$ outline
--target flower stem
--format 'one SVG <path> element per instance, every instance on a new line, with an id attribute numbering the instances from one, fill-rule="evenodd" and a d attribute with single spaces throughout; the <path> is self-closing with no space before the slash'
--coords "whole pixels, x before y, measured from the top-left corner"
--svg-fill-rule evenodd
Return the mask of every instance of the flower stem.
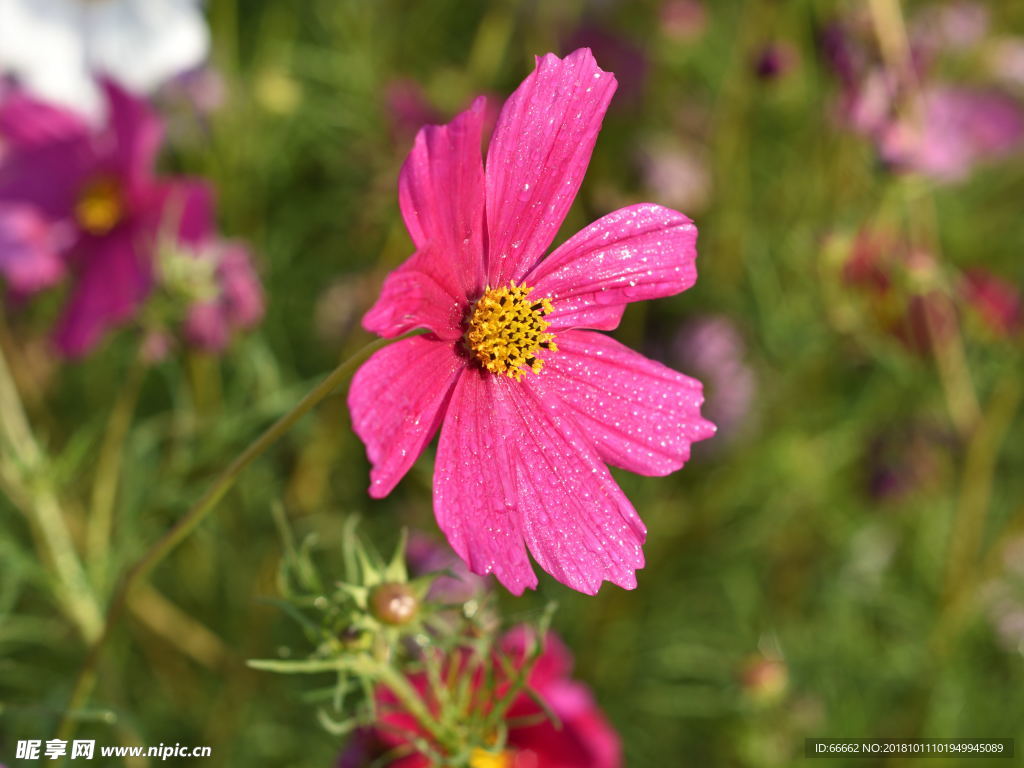
<path id="1" fill-rule="evenodd" d="M 60 738 L 67 740 L 74 731 L 76 721 L 73 714 L 84 705 L 95 684 L 98 664 L 115 627 L 120 619 L 132 592 L 162 560 L 204 520 L 247 467 L 288 431 L 299 419 L 350 379 L 359 365 L 373 352 L 391 343 L 423 332 L 415 331 L 395 339 L 380 339 L 368 344 L 339 365 L 292 409 L 281 417 L 254 441 L 218 476 L 207 490 L 184 515 L 128 569 L 119 583 L 108 607 L 102 632 L 91 648 L 80 670 L 58 731 Z"/>
<path id="2" fill-rule="evenodd" d="M 103 592 L 107 583 L 107 558 L 114 518 L 114 512 L 120 479 L 124 447 L 147 367 L 139 358 L 132 365 L 109 418 L 99 455 L 92 490 L 86 537 L 89 571 L 96 588 Z"/>
<path id="3" fill-rule="evenodd" d="M 95 641 L 100 634 L 102 617 L 100 607 L 90 587 L 52 481 L 48 459 L 36 440 L 26 415 L 3 350 L 0 345 L 0 478 L 28 519 L 44 557 L 50 564 L 57 581 L 57 597 L 87 643 Z"/>

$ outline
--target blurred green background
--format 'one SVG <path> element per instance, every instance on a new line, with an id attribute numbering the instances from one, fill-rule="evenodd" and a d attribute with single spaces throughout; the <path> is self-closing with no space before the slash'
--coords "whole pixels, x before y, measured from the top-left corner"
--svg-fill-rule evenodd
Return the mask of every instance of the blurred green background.
<path id="1" fill-rule="evenodd" d="M 979 169 L 961 184 L 939 185 L 885 170 L 869 141 L 844 127 L 835 107 L 841 89 L 820 56 L 818 34 L 835 16 L 866 13 L 867 3 L 719 0 L 670 19 L 662 2 L 505 2 L 361 0 L 210 0 L 214 66 L 226 83 L 226 102 L 207 119 L 174 108 L 163 168 L 208 176 L 217 188 L 222 229 L 253 244 L 269 298 L 266 321 L 221 360 L 192 354 L 146 372 L 126 436 L 114 534 L 90 574 L 103 590 L 192 503 L 216 472 L 339 360 L 369 340 L 357 324 L 386 274 L 412 251 L 397 208 L 396 178 L 421 114 L 445 121 L 480 92 L 502 100 L 532 68 L 534 55 L 588 44 L 621 82 L 578 199 L 557 241 L 619 205 L 649 200 L 681 209 L 699 225 L 699 283 L 681 296 L 629 308 L 615 337 L 698 378 L 739 415 L 679 473 L 664 479 L 615 474 L 649 527 L 646 566 L 633 593 L 606 585 L 597 597 L 579 596 L 545 576 L 536 594 L 501 600 L 509 617 L 534 615 L 550 599 L 560 604 L 554 625 L 576 654 L 576 667 L 623 738 L 627 765 L 774 766 L 800 764 L 805 737 L 1013 737 L 1024 750 L 1024 554 L 1024 425 L 1021 420 L 1021 334 L 996 335 L 967 307 L 957 307 L 952 332 L 922 350 L 892 331 L 888 313 L 934 291 L 942 308 L 958 303 L 952 287 L 963 270 L 979 267 L 1024 284 L 1023 165 L 1019 157 Z M 250 469 L 209 520 L 157 569 L 116 633 L 79 735 L 107 744 L 210 744 L 215 766 L 330 766 L 341 748 L 302 699 L 311 681 L 249 671 L 244 660 L 304 645 L 296 628 L 271 604 L 282 546 L 270 510 L 282 504 L 298 534 L 316 533 L 322 563 L 337 558 L 344 519 L 359 514 L 369 537 L 387 551 L 403 524 L 436 534 L 430 502 L 431 450 L 384 502 L 367 498 L 368 466 L 340 395 L 331 398 Z M 6 758 L 18 738 L 50 738 L 86 648 L 58 613 L 24 519 L 0 493 L 0 745 Z M 25 341 L 15 317 L 3 339 L 73 521 L 84 521 L 111 413 L 133 396 L 135 345 L 120 336 L 83 363 L 58 368 Z M 842 276 L 856 233 L 868 225 L 934 257 L 923 277 L 897 267 L 899 288 L 883 307 Z M 730 362 L 709 374 L 692 339 L 709 317 Z M 1024 5 L 991 2 L 990 36 L 1024 35 Z M 950 57 L 947 77 L 967 82 L 982 75 L 975 59 Z M 768 45 L 782 46 L 787 60 L 774 78 L 757 72 Z M 924 4 L 904 4 L 907 19 Z"/>

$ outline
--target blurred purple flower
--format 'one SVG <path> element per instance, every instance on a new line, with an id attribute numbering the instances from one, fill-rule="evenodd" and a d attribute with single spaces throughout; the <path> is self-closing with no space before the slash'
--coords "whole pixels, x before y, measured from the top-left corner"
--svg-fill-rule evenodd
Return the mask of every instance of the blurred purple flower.
<path id="1" fill-rule="evenodd" d="M 562 47 L 568 52 L 581 48 L 590 48 L 595 58 L 601 61 L 602 65 L 615 73 L 618 84 L 618 99 L 612 104 L 612 109 L 628 109 L 635 106 L 641 99 L 648 75 L 649 63 L 644 50 L 624 35 L 604 28 L 592 22 L 581 24 L 571 35 Z"/>
<path id="2" fill-rule="evenodd" d="M 252 264 L 249 252 L 245 245 L 238 242 L 218 242 L 202 246 L 193 258 L 207 260 L 213 268 L 213 295 L 199 300 L 189 308 L 184 327 L 185 339 L 194 345 L 209 352 L 221 352 L 226 348 L 235 332 L 248 329 L 259 323 L 264 313 L 264 296 L 262 286 Z"/>
<path id="3" fill-rule="evenodd" d="M 794 46 L 786 41 L 782 41 L 767 44 L 758 52 L 753 62 L 753 70 L 757 77 L 765 81 L 773 81 L 786 76 L 798 65 L 799 56 Z"/>
<path id="4" fill-rule="evenodd" d="M 482 596 L 489 588 L 490 577 L 483 577 L 473 574 L 447 543 L 414 530 L 409 538 L 406 551 L 407 560 L 411 574 L 418 577 L 432 572 L 449 571 L 451 575 L 438 576 L 433 583 L 428 594 L 429 600 L 445 603 L 463 603 Z"/>
<path id="5" fill-rule="evenodd" d="M 709 315 L 688 322 L 677 333 L 672 346 L 673 362 L 692 371 L 706 383 L 706 416 L 719 426 L 719 435 L 726 439 L 736 433 L 749 414 L 757 386 L 755 373 L 745 362 L 746 347 L 738 330 L 729 318 L 721 315 Z"/>
<path id="6" fill-rule="evenodd" d="M 54 252 L 38 243 L 62 244 L 61 259 L 74 284 L 56 331 L 56 344 L 65 355 L 75 357 L 87 353 L 109 329 L 131 320 L 151 290 L 153 281 L 152 254 L 159 237 L 169 235 L 183 244 L 199 244 L 211 232 L 211 205 L 209 189 L 198 181 L 160 178 L 153 174 L 153 162 L 161 140 L 162 125 L 147 105 L 107 80 L 102 85 L 109 107 L 109 125 L 94 131 L 74 114 L 39 102 L 17 91 L 0 102 L 0 132 L 9 147 L 0 168 L 0 204 L 19 209 L 19 225 L 8 220 L 7 230 L 21 233 L 16 245 L 6 241 L 0 262 L 9 281 L 17 260 L 20 287 L 24 287 L 24 273 L 43 276 L 43 285 L 55 275 Z M 39 226 L 54 227 L 48 234 L 39 234 Z M 27 257 L 38 260 L 30 267 L 23 263 Z M 26 215 L 34 224 L 25 225 Z"/>
<path id="7" fill-rule="evenodd" d="M 998 92 L 939 86 L 924 91 L 920 96 L 921 114 L 916 121 L 913 116 L 895 119 L 884 128 L 880 137 L 880 150 L 883 158 L 897 168 L 910 169 L 941 181 L 954 181 L 964 179 L 978 162 L 996 159 L 1019 149 L 1024 141 L 1024 111 L 1016 101 Z"/>
<path id="8" fill-rule="evenodd" d="M 898 501 L 920 491 L 929 489 L 937 484 L 944 466 L 949 463 L 953 440 L 952 435 L 933 425 L 912 422 L 902 424 L 887 430 L 870 441 L 867 452 L 868 496 L 878 501 Z"/>

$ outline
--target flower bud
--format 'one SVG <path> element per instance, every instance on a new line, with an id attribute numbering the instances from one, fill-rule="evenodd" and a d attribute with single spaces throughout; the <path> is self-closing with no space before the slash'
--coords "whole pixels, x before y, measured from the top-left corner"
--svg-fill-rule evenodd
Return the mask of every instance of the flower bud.
<path id="1" fill-rule="evenodd" d="M 397 583 L 385 583 L 374 587 L 370 594 L 369 602 L 370 612 L 377 620 L 385 624 L 398 626 L 407 624 L 415 618 L 419 609 L 419 602 L 412 590 L 407 584 Z"/>

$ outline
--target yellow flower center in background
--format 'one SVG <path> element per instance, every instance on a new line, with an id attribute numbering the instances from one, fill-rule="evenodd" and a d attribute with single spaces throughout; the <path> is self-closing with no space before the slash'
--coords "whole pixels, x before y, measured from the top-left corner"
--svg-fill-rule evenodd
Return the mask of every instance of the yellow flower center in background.
<path id="1" fill-rule="evenodd" d="M 76 220 L 82 229 L 93 235 L 104 235 L 113 229 L 122 219 L 124 212 L 124 202 L 120 186 L 115 179 L 108 177 L 100 177 L 91 181 L 84 187 L 77 200 L 74 211 Z"/>
<path id="2" fill-rule="evenodd" d="M 470 768 L 511 768 L 512 764 L 512 753 L 506 750 L 499 753 L 489 752 L 480 748 L 474 748 L 470 755 L 469 764 Z"/>
<path id="3" fill-rule="evenodd" d="M 540 349 L 555 351 L 554 334 L 545 332 L 550 324 L 543 317 L 552 312 L 553 307 L 549 297 L 534 301 L 528 298 L 534 288 L 512 283 L 507 287 L 493 289 L 488 288 L 472 309 L 467 330 L 464 337 L 466 345 L 483 367 L 487 370 L 519 380 L 526 368 L 538 374 L 543 366 L 543 361 L 535 356 Z"/>

